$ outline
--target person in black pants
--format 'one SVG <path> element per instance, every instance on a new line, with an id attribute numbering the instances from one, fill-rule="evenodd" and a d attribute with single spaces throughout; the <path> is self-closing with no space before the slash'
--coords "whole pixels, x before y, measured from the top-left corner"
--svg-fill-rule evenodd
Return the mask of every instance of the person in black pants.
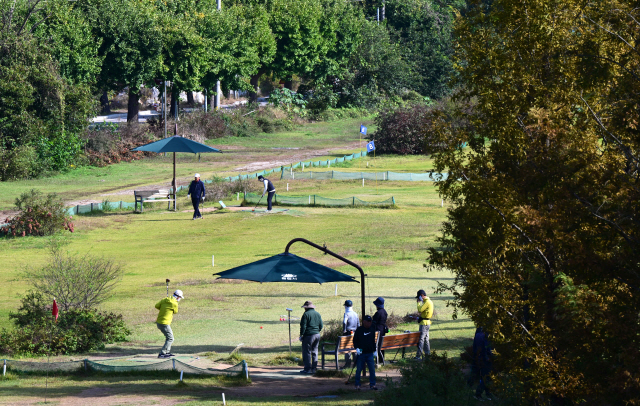
<path id="1" fill-rule="evenodd" d="M 194 214 L 192 220 L 198 219 L 202 219 L 202 216 L 199 210 L 199 205 L 201 202 L 201 198 L 204 202 L 205 194 L 205 188 L 204 184 L 200 179 L 200 175 L 201 174 L 197 173 L 194 175 L 195 179 L 191 183 L 189 187 L 188 196 L 191 196 L 191 199 L 194 210 Z"/>
<path id="2" fill-rule="evenodd" d="M 474 396 L 476 400 L 483 401 L 482 394 L 484 392 L 487 400 L 491 400 L 492 396 L 488 387 L 490 384 L 490 375 L 492 368 L 492 351 L 491 344 L 485 332 L 482 327 L 478 327 L 476 331 L 473 343 L 473 354 L 474 358 L 473 369 L 474 373 L 479 376 L 480 380 Z"/>
<path id="3" fill-rule="evenodd" d="M 375 330 L 379 331 L 378 339 L 377 344 L 377 363 L 383 363 L 384 359 L 384 352 L 380 350 L 383 338 L 387 331 L 386 321 L 388 316 L 384 306 L 385 301 L 383 297 L 379 297 L 373 302 L 376 306 L 377 310 L 373 317 L 373 322 L 375 326 Z"/>
<path id="4" fill-rule="evenodd" d="M 272 210 L 272 200 L 276 190 L 273 184 L 270 180 L 265 178 L 261 175 L 259 177 L 258 175 L 258 180 L 264 183 L 264 189 L 262 195 L 263 196 L 267 193 L 268 193 L 267 202 L 267 212 L 271 212 Z"/>
<path id="5" fill-rule="evenodd" d="M 372 318 L 368 315 L 364 315 L 362 325 L 357 328 L 354 334 L 353 343 L 357 355 L 356 362 L 355 389 L 360 390 L 361 375 L 365 365 L 368 367 L 370 375 L 369 380 L 370 389 L 377 391 L 374 358 L 374 354 L 376 351 L 375 330 L 372 326 Z"/>

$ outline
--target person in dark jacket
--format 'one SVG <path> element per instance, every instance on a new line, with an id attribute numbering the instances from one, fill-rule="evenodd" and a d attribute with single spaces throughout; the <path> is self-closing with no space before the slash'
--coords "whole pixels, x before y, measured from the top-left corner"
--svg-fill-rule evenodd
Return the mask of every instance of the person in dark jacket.
<path id="1" fill-rule="evenodd" d="M 318 353 L 318 349 L 320 337 L 320 332 L 323 328 L 323 324 L 321 316 L 315 309 L 315 307 L 312 302 L 306 301 L 302 307 L 306 310 L 300 321 L 300 335 L 299 339 L 302 343 L 302 352 L 304 365 L 304 369 L 299 372 L 304 373 L 315 373 L 317 368 Z"/>
<path id="2" fill-rule="evenodd" d="M 492 397 L 489 388 L 486 386 L 490 384 L 490 374 L 492 367 L 492 354 L 491 345 L 485 332 L 482 327 L 478 327 L 475 334 L 473 343 L 474 369 L 480 377 L 480 381 L 475 393 L 475 398 L 480 401 L 484 400 L 481 394 L 485 391 L 486 399 L 490 401 Z"/>
<path id="3" fill-rule="evenodd" d="M 205 188 L 204 184 L 200 179 L 200 175 L 201 174 L 197 173 L 194 175 L 195 179 L 191 183 L 189 187 L 188 196 L 191 196 L 191 199 L 194 210 L 194 214 L 192 220 L 198 219 L 202 219 L 202 216 L 199 210 L 199 204 L 204 201 L 205 197 Z"/>
<path id="4" fill-rule="evenodd" d="M 272 182 L 268 179 L 265 178 L 261 175 L 257 177 L 259 181 L 263 182 L 264 186 L 264 189 L 262 195 L 263 196 L 267 193 L 268 193 L 267 202 L 267 211 L 270 212 L 272 211 L 272 203 L 273 195 L 274 197 L 276 191 L 274 186 Z"/>
<path id="5" fill-rule="evenodd" d="M 353 344 L 357 354 L 356 363 L 355 388 L 360 391 L 360 386 L 361 374 L 366 363 L 370 374 L 369 381 L 370 389 L 377 390 L 376 383 L 374 355 L 377 349 L 377 344 L 375 338 L 376 329 L 372 325 L 372 320 L 371 316 L 367 315 L 363 317 L 362 326 L 358 327 L 354 333 Z"/>
<path id="6" fill-rule="evenodd" d="M 377 356 L 377 362 L 380 363 L 384 361 L 384 352 L 380 350 L 383 338 L 386 333 L 387 328 L 386 323 L 388 315 L 384 307 L 385 301 L 383 297 L 379 297 L 372 303 L 376 306 L 377 310 L 373 317 L 373 321 L 374 327 L 379 332 L 377 344 L 378 351 Z"/>

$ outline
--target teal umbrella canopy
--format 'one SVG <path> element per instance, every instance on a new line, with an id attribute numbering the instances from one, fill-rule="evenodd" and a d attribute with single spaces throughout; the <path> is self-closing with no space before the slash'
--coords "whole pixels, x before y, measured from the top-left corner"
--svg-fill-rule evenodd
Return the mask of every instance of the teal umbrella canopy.
<path id="1" fill-rule="evenodd" d="M 132 149 L 132 151 L 139 151 L 160 153 L 173 152 L 198 153 L 216 152 L 221 153 L 221 151 L 203 144 L 179 136 L 176 135 Z"/>
<path id="2" fill-rule="evenodd" d="M 221 278 L 247 280 L 259 282 L 286 282 L 309 283 L 344 282 L 358 282 L 355 278 L 325 266 L 295 255 L 290 253 L 283 253 L 277 255 L 214 274 Z"/>

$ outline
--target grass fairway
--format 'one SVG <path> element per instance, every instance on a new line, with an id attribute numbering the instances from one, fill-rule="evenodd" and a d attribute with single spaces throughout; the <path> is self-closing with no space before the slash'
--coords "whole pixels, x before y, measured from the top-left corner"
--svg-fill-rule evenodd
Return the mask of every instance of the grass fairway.
<path id="1" fill-rule="evenodd" d="M 218 176 L 228 176 L 268 169 L 313 158 L 314 160 L 331 159 L 359 151 L 359 127 L 361 122 L 373 129 L 372 117 L 307 124 L 293 131 L 274 133 L 262 133 L 252 137 L 234 137 L 212 140 L 206 143 L 221 150 L 225 153 L 201 154 L 200 161 L 194 154 L 177 153 L 177 171 L 178 185 L 188 184 L 195 172 L 201 172 L 203 179 L 209 179 L 214 174 Z M 17 196 L 34 188 L 38 189 L 46 193 L 56 192 L 66 201 L 85 199 L 105 199 L 104 195 L 148 185 L 162 185 L 169 186 L 172 176 L 172 154 L 126 163 L 122 163 L 101 168 L 93 167 L 81 167 L 53 177 L 6 182 L 0 182 L 0 210 L 11 209 Z M 111 197 L 111 201 L 133 201 L 133 193 Z M 254 169 L 246 165 L 259 162 L 260 169 Z"/>
<path id="2" fill-rule="evenodd" d="M 215 280 L 213 273 L 283 252 L 288 241 L 300 237 L 319 243 L 359 264 L 366 272 L 366 309 L 369 314 L 376 312 L 372 302 L 378 295 L 385 298 L 387 312 L 402 315 L 416 310 L 415 294 L 418 289 L 425 289 L 434 302 L 436 310 L 431 331 L 431 350 L 448 351 L 453 357 L 473 340 L 473 323 L 467 318 L 451 319 L 452 310 L 445 306 L 449 296 L 433 294 L 438 282 L 449 283 L 454 276 L 446 270 L 428 272 L 423 266 L 427 258 L 426 248 L 433 247 L 446 211 L 431 182 L 397 182 L 353 181 L 281 180 L 273 179 L 279 194 L 302 196 L 312 194 L 330 198 L 358 197 L 363 200 L 376 201 L 395 197 L 398 207 L 389 209 L 300 207 L 279 214 L 255 214 L 248 211 L 204 212 L 204 220 L 192 221 L 187 198 L 181 198 L 178 212 L 150 209 L 143 214 L 123 213 L 103 213 L 75 217 L 76 232 L 63 234 L 68 252 L 114 258 L 122 264 L 125 274 L 112 296 L 100 307 L 122 314 L 133 332 L 129 342 L 110 346 L 100 354 L 156 354 L 164 341 L 155 324 L 155 303 L 166 295 L 164 278 L 171 279 L 170 289 L 182 289 L 186 295 L 172 324 L 176 341 L 171 351 L 180 355 L 198 355 L 217 362 L 232 362 L 229 353 L 241 343 L 240 356 L 252 366 L 277 364 L 289 354 L 288 324 L 279 320 L 288 307 L 294 309 L 292 316 L 300 318 L 304 300 L 313 300 L 325 322 L 342 319 L 344 299 L 353 299 L 355 309 L 360 313 L 360 284 L 345 283 L 337 284 L 260 283 Z M 156 182 L 167 174 L 167 163 L 160 158 L 73 173 L 47 180 L 2 184 L 5 206 L 23 189 L 35 187 L 55 191 L 54 182 L 70 196 L 83 197 L 83 185 L 89 185 L 87 193 L 98 195 L 109 188 L 96 184 L 95 172 L 102 171 L 114 191 L 128 187 L 127 182 Z M 3 265 L 4 293 L 0 306 L 0 327 L 12 328 L 7 315 L 18 308 L 20 299 L 29 288 L 20 275 L 26 266 L 37 267 L 47 262 L 46 238 L 0 239 L 0 261 Z M 212 393 L 219 383 L 201 381 L 195 395 L 173 387 L 175 380 L 127 378 L 120 382 L 88 377 L 57 377 L 51 387 L 61 396 L 74 396 L 96 386 L 113 388 L 124 395 L 163 393 L 162 385 L 170 390 L 169 396 L 190 405 L 213 404 Z M 371 392 L 356 394 L 339 392 L 339 397 L 318 399 L 246 397 L 229 404 L 243 405 L 302 404 L 367 404 L 371 399 Z M 41 377 L 21 377 L 0 382 L 0 397 L 16 400 L 33 399 L 42 395 Z M 375 170 L 422 172 L 431 168 L 429 160 L 422 157 L 384 157 L 377 160 Z M 357 270 L 298 242 L 292 246 L 291 252 L 360 278 Z M 294 321 L 292 328 L 294 356 L 302 351 L 297 340 L 298 324 Z M 302 132 L 282 145 L 304 145 Z M 417 324 L 401 324 L 392 334 L 408 330 L 417 331 Z M 256 159 L 265 160 L 274 158 L 270 149 Z M 339 128 L 353 127 L 356 121 L 334 124 Z M 353 170 L 358 166 L 357 160 L 344 169 Z M 230 160 L 226 165 L 230 168 L 237 164 Z M 392 359 L 396 353 L 389 352 L 386 359 Z M 222 403 L 216 391 L 215 402 Z M 239 203 L 229 199 L 228 205 Z M 55 357 L 65 361 L 71 357 Z"/>

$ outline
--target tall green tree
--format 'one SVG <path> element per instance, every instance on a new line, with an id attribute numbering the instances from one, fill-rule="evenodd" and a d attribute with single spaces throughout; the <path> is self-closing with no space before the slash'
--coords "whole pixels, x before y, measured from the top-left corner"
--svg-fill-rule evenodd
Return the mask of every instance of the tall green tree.
<path id="1" fill-rule="evenodd" d="M 403 58 L 410 64 L 412 72 L 411 81 L 408 85 L 412 89 L 423 95 L 435 99 L 445 96 L 449 91 L 448 84 L 454 73 L 452 56 L 453 58 L 454 43 L 452 34 L 455 10 L 464 9 L 466 3 L 462 0 L 437 0 L 388 0 L 386 4 L 386 18 L 385 22 L 392 35 L 393 41 L 400 44 L 403 50 Z"/>
<path id="2" fill-rule="evenodd" d="M 160 67 L 163 36 L 159 21 L 160 17 L 152 3 L 144 0 L 79 0 L 78 4 L 91 26 L 94 37 L 102 40 L 99 49 L 99 55 L 104 58 L 98 80 L 98 87 L 103 90 L 114 90 L 119 91 L 128 86 L 129 98 L 127 122 L 137 122 L 138 118 L 140 89 L 143 84 L 153 81 Z"/>
<path id="3" fill-rule="evenodd" d="M 640 196 L 640 149 L 638 95 L 640 91 L 640 55 L 636 39 L 640 36 L 640 15 L 635 1 L 527 1 L 500 0 L 491 2 L 473 1 L 465 17 L 457 19 L 455 35 L 459 38 L 457 60 L 461 101 L 475 101 L 475 108 L 450 115 L 434 112 L 435 125 L 429 128 L 437 171 L 450 173 L 438 186 L 441 194 L 454 204 L 444 225 L 439 248 L 430 250 L 430 264 L 454 270 L 455 282 L 440 287 L 453 293 L 455 310 L 465 313 L 491 333 L 501 370 L 495 373 L 496 381 L 529 404 L 567 404 L 587 399 L 595 404 L 640 404 L 640 229 L 638 200 Z"/>
<path id="4" fill-rule="evenodd" d="M 223 90 L 226 94 L 230 89 L 252 90 L 249 81 L 250 77 L 256 74 L 260 67 L 272 60 L 275 54 L 275 39 L 272 34 L 269 25 L 269 17 L 262 5 L 253 5 L 231 4 L 219 10 L 207 11 L 207 18 L 197 27 L 202 36 L 207 39 L 209 56 L 208 63 L 202 82 L 202 88 L 207 89 L 215 88 L 216 81 L 221 79 Z"/>
<path id="5" fill-rule="evenodd" d="M 0 2 L 0 13 L 2 20 L 0 27 L 0 180 L 16 179 L 37 176 L 52 170 L 64 170 L 74 164 L 82 145 L 77 133 L 86 126 L 86 120 L 93 110 L 92 97 L 89 86 L 83 83 L 73 83 L 62 75 L 65 71 L 55 57 L 57 43 L 34 35 L 47 20 L 55 5 L 36 1 Z"/>

